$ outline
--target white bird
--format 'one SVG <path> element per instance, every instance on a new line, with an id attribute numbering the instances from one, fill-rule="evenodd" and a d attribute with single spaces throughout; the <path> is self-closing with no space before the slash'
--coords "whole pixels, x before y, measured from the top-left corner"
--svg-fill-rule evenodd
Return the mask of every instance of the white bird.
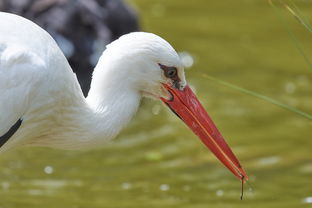
<path id="1" fill-rule="evenodd" d="M 142 97 L 160 99 L 193 130 L 205 144 L 233 174 L 243 181 L 247 180 L 247 175 L 206 112 L 186 82 L 182 63 L 178 55 L 168 42 L 156 35 L 150 33 L 138 32 L 125 35 L 107 46 L 94 70 L 90 92 L 85 100 L 76 77 L 63 54 L 53 39 L 48 33 L 32 22 L 19 16 L 7 13 L 0 13 L 0 152 L 17 147 L 30 145 L 43 146 L 66 149 L 79 149 L 99 147 L 117 135 L 136 113 Z"/>

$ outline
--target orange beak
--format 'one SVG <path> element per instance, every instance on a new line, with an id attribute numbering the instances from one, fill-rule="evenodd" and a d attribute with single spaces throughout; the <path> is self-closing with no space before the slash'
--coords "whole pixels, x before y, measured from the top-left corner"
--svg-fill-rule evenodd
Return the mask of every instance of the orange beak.
<path id="1" fill-rule="evenodd" d="M 166 84 L 163 84 L 164 88 L 171 94 L 171 98 L 168 100 L 164 98 L 160 98 L 177 116 L 183 120 L 186 124 L 201 140 L 213 153 L 234 175 L 244 182 L 248 180 L 248 177 L 237 159 L 219 131 L 197 98 L 188 85 L 182 90 L 172 87 Z"/>

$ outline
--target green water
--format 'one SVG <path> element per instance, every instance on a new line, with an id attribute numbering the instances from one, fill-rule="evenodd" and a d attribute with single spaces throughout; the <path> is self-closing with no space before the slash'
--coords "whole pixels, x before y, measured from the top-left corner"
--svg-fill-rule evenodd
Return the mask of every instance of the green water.
<path id="1" fill-rule="evenodd" d="M 245 186 L 245 196 L 243 201 L 239 200 L 240 192 L 240 182 L 225 168 L 219 162 L 181 122 L 158 102 L 144 100 L 141 108 L 131 124 L 117 139 L 103 149 L 83 152 L 54 150 L 43 148 L 28 148 L 1 155 L 0 162 L 0 208 L 37 207 L 91 208 L 96 207 L 119 208 L 141 208 L 166 207 L 193 208 L 216 207 L 228 208 L 247 207 L 267 208 L 290 207 L 311 207 L 312 187 L 312 154 L 311 121 L 281 108 L 209 80 L 203 74 L 207 74 L 268 96 L 306 112 L 312 114 L 312 70 L 297 50 L 274 9 L 269 5 L 268 1 L 254 0 L 220 1 L 195 0 L 191 1 L 171 0 L 132 0 L 131 3 L 139 10 L 144 30 L 156 33 L 168 40 L 179 51 L 186 51 L 194 57 L 194 66 L 186 71 L 188 81 L 197 89 L 197 94 L 245 168 L 250 177 L 249 185 Z M 290 29 L 300 41 L 308 57 L 312 58 L 312 35 L 284 9 L 283 20 L 288 22 Z M 307 18 L 312 18 L 312 5 L 311 1 L 294 1 Z"/>

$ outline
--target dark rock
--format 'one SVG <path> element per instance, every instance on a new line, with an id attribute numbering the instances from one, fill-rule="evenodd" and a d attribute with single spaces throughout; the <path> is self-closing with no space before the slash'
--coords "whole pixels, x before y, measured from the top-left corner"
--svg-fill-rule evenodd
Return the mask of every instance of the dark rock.
<path id="1" fill-rule="evenodd" d="M 99 57 L 107 44 L 116 39 L 120 36 L 127 33 L 139 30 L 138 20 L 134 10 L 127 5 L 121 0 L 0 0 L 0 10 L 17 14 L 25 17 L 35 22 L 48 31 L 55 39 L 64 53 L 77 76 L 85 96 L 89 90 L 93 69 L 96 64 Z"/>

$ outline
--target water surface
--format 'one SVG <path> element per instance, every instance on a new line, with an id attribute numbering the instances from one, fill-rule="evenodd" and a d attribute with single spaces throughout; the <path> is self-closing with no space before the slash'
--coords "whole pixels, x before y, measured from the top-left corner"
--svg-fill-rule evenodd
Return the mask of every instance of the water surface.
<path id="1" fill-rule="evenodd" d="M 67 208 L 86 207 L 129 208 L 176 207 L 183 208 L 226 207 L 231 208 L 246 207 L 251 208 L 312 207 L 312 141 L 311 134 L 312 122 L 291 112 L 207 79 L 206 74 L 263 94 L 308 113 L 312 114 L 312 70 L 297 50 L 274 9 L 265 1 L 256 0 L 220 1 L 195 0 L 191 1 L 171 0 L 132 0 L 131 2 L 138 10 L 144 30 L 158 34 L 165 38 L 180 52 L 184 51 L 191 54 L 195 64 L 185 72 L 189 81 L 196 90 L 199 97 L 250 176 L 250 184 L 245 186 L 245 200 L 240 201 L 240 182 L 225 168 L 219 162 L 184 125 L 159 102 L 144 100 L 141 108 L 131 124 L 120 136 L 105 148 L 91 151 L 65 151 L 42 148 L 29 148 L 1 155 L 0 162 L 0 208 L 31 207 L 62 207 Z M 312 57 L 312 35 L 286 11 L 282 10 L 289 27 L 300 41 L 308 57 Z M 305 16 L 311 19 L 312 5 L 311 1 L 294 1 Z"/>

